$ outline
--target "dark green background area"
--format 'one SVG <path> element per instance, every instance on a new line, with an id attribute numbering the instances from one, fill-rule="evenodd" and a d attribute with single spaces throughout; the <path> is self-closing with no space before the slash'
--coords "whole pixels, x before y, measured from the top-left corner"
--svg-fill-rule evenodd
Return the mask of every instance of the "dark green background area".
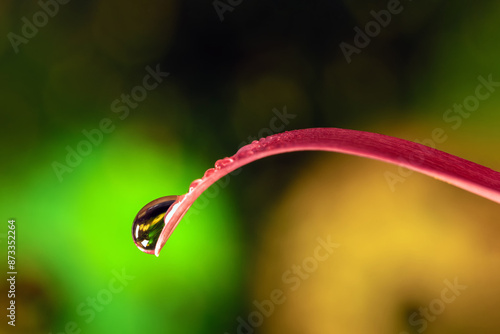
<path id="1" fill-rule="evenodd" d="M 220 19 L 211 1 L 73 1 L 58 5 L 57 12 L 28 41 L 13 48 L 8 34 L 22 35 L 25 17 L 29 21 L 43 9 L 38 2 L 3 0 L 0 5 L 0 184 L 2 252 L 5 247 L 7 219 L 16 218 L 18 333 L 60 333 L 72 321 L 85 333 L 213 333 L 234 332 L 237 317 L 252 307 L 248 299 L 254 258 L 252 253 L 262 220 L 313 153 L 295 154 L 270 158 L 244 168 L 243 172 L 199 200 L 207 202 L 196 213 L 186 216 L 158 258 L 139 252 L 131 240 L 131 222 L 142 206 L 158 197 L 185 193 L 191 181 L 201 176 L 216 160 L 234 154 L 241 145 L 266 132 L 278 110 L 293 115 L 282 130 L 312 127 L 342 127 L 401 136 L 397 124 L 419 123 L 415 133 L 404 133 L 407 139 L 424 138 L 436 127 L 444 127 L 456 142 L 478 134 L 485 141 L 498 135 L 500 93 L 491 94 L 457 131 L 451 131 L 443 121 L 443 112 L 473 93 L 480 75 L 500 80 L 499 2 L 402 1 L 402 9 L 348 64 L 338 45 L 342 42 L 354 44 L 355 30 L 373 19 L 369 11 L 387 9 L 386 1 L 242 1 Z M 113 109 L 112 103 L 142 84 L 148 67 L 170 73 L 134 108 L 129 107 L 127 117 Z M 115 273 L 124 271 L 131 277 L 119 292 L 108 292 L 118 285 Z M 68 151 L 80 149 L 85 153 L 70 166 L 67 160 Z M 97 133 L 95 143 L 85 146 L 85 131 Z M 111 124 L 106 134 L 99 127 L 104 118 Z M 68 166 L 59 176 L 53 166 Z M 8 302 L 2 285 L 2 308 Z M 94 297 L 100 304 L 91 306 Z"/>

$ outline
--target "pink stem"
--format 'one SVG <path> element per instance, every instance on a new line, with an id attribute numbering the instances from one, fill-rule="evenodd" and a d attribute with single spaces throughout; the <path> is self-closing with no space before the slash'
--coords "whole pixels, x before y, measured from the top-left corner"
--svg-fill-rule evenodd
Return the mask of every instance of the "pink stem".
<path id="1" fill-rule="evenodd" d="M 329 151 L 343 153 L 380 160 L 411 169 L 436 178 L 496 202 L 500 204 L 500 173 L 483 166 L 438 150 L 420 144 L 397 138 L 379 134 L 352 130 L 333 128 L 311 128 L 276 134 L 253 142 L 243 147 L 233 156 L 216 162 L 216 166 L 206 171 L 204 177 L 193 182 L 187 194 L 180 196 L 167 212 L 165 219 L 165 225 L 155 249 L 155 255 L 158 256 L 160 251 L 185 213 L 200 194 L 215 182 L 229 173 L 251 162 L 269 156 L 288 152 L 301 151 Z"/>

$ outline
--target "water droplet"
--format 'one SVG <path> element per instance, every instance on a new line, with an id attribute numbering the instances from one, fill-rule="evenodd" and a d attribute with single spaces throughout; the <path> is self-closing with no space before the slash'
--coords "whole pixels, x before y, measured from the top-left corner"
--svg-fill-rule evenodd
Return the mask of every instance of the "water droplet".
<path id="1" fill-rule="evenodd" d="M 189 187 L 189 191 L 191 191 L 199 185 L 202 181 L 202 179 L 197 179 L 195 180 L 191 183 Z"/>
<path id="2" fill-rule="evenodd" d="M 206 178 L 213 174 L 215 171 L 215 169 L 213 168 L 209 168 L 211 169 L 208 169 L 205 173 L 203 177 Z"/>
<path id="3" fill-rule="evenodd" d="M 248 147 L 244 149 L 246 150 L 241 150 L 237 152 L 238 159 L 239 158 L 245 158 L 250 156 L 254 154 L 254 151 L 250 148 Z"/>
<path id="4" fill-rule="evenodd" d="M 232 158 L 223 158 L 225 159 L 221 159 L 215 162 L 215 169 L 217 170 L 221 169 L 230 164 L 234 161 Z"/>
<path id="5" fill-rule="evenodd" d="M 133 222 L 132 231 L 133 238 L 135 243 L 140 250 L 144 252 L 151 253 L 155 248 L 159 237 L 163 229 L 164 225 L 163 219 L 167 211 L 179 196 L 167 196 L 156 199 L 144 206 L 138 213 Z"/>

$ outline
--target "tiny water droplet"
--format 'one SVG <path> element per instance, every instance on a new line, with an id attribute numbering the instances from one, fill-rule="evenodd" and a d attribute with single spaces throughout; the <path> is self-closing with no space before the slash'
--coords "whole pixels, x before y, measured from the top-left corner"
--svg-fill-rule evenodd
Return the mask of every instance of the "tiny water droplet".
<path id="1" fill-rule="evenodd" d="M 202 179 L 197 179 L 195 180 L 191 183 L 189 187 L 189 191 L 191 191 L 199 185 L 202 181 Z"/>
<path id="2" fill-rule="evenodd" d="M 241 150 L 237 152 L 237 154 L 239 158 L 243 158 L 248 157 L 254 154 L 254 151 L 250 148 L 246 148 L 245 150 Z"/>
<path id="3" fill-rule="evenodd" d="M 208 169 L 205 173 L 203 177 L 206 178 L 213 174 L 215 171 L 215 169 L 213 168 L 209 168 L 211 169 Z"/>
<path id="4" fill-rule="evenodd" d="M 148 252 L 154 251 L 155 247 L 164 226 L 164 221 L 163 219 L 167 211 L 179 196 L 165 196 L 152 201 L 144 206 L 138 213 L 134 220 L 132 228 L 132 233 L 134 242 L 141 251 Z"/>
<path id="5" fill-rule="evenodd" d="M 221 169 L 230 164 L 234 161 L 232 158 L 223 158 L 225 159 L 221 159 L 215 162 L 215 169 L 217 170 Z"/>

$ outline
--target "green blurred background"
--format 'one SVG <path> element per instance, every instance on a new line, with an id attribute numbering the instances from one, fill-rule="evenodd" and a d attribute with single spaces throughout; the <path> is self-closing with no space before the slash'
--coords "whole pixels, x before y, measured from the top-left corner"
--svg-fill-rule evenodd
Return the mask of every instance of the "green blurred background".
<path id="1" fill-rule="evenodd" d="M 383 173 L 399 171 L 395 167 L 351 157 L 320 153 L 297 153 L 269 158 L 245 167 L 241 173 L 203 196 L 179 226 L 158 258 L 140 252 L 131 241 L 131 222 L 141 207 L 157 197 L 185 193 L 191 181 L 200 177 L 217 159 L 232 155 L 243 144 L 260 135 L 268 135 L 273 117 L 285 110 L 291 117 L 276 125 L 285 130 L 313 127 L 341 127 L 382 133 L 412 140 L 429 138 L 434 128 L 442 128 L 448 137 L 438 148 L 499 170 L 500 92 L 494 92 L 455 129 L 442 119 L 445 111 L 474 93 L 480 75 L 500 80 L 500 45 L 498 41 L 500 2 L 405 1 L 400 3 L 401 12 L 347 63 L 339 43 L 354 44 L 355 30 L 374 20 L 370 11 L 386 10 L 389 2 L 324 0 L 316 1 L 137 1 L 0 1 L 0 99 L 2 250 L 6 253 L 7 219 L 16 219 L 17 282 L 16 287 L 17 322 L 14 330 L 2 314 L 2 333 L 243 333 L 237 318 L 247 319 L 259 301 L 269 298 L 272 289 L 288 290 L 281 278 L 286 269 L 310 256 L 318 237 L 330 236 L 342 246 L 281 306 L 252 332 L 259 333 L 386 333 L 417 333 L 421 327 L 408 323 L 408 316 L 440 295 L 444 279 L 459 278 L 469 289 L 425 328 L 427 333 L 463 333 L 499 330 L 498 309 L 499 248 L 494 237 L 499 235 L 497 205 L 416 174 L 390 190 Z M 170 74 L 126 111 L 112 106 L 124 94 L 138 93 L 150 67 Z M 81 157 L 68 166 L 68 150 L 81 150 Z M 8 285 L 1 283 L 2 309 L 6 312 Z M 96 133 L 95 145 L 85 146 L 86 132 Z M 103 119 L 109 119 L 111 129 L 106 133 L 98 130 Z M 225 8 L 222 22 L 213 3 Z M 26 22 L 38 22 L 39 27 L 31 31 Z"/>

